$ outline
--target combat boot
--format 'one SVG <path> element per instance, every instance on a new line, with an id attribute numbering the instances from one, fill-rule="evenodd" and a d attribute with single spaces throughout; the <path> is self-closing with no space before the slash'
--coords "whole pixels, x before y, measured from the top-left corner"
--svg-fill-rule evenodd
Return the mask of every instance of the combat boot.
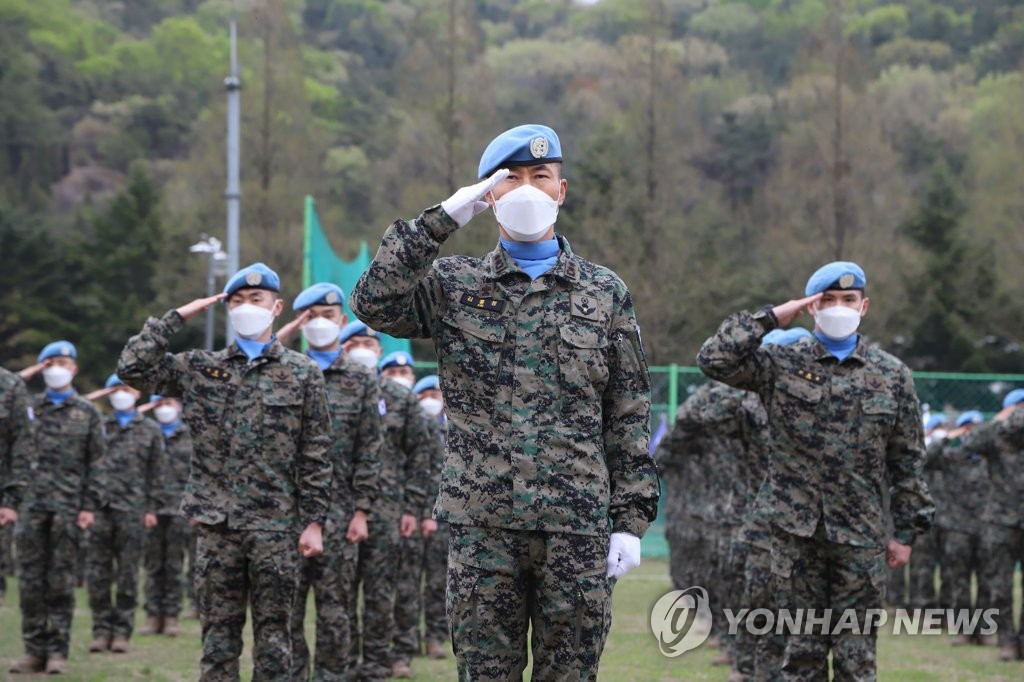
<path id="1" fill-rule="evenodd" d="M 27 654 L 14 662 L 9 668 L 9 672 L 13 674 L 26 674 L 42 672 L 46 666 L 46 662 L 43 658 Z"/>
<path id="2" fill-rule="evenodd" d="M 161 633 L 164 629 L 165 626 L 162 622 L 160 617 L 154 616 L 148 616 L 142 627 L 138 629 L 138 634 L 143 635 L 155 635 Z"/>
<path id="3" fill-rule="evenodd" d="M 50 675 L 65 674 L 68 672 L 68 664 L 66 659 L 63 655 L 57 654 L 51 654 L 48 658 L 45 668 L 45 672 Z"/>
<path id="4" fill-rule="evenodd" d="M 438 660 L 447 658 L 447 652 L 443 645 L 439 642 L 434 640 L 428 640 L 426 644 L 426 649 L 428 658 Z"/>
<path id="5" fill-rule="evenodd" d="M 115 636 L 112 641 L 110 647 L 112 652 L 117 653 L 127 653 L 130 648 L 129 640 L 125 637 L 121 636 Z"/>
<path id="6" fill-rule="evenodd" d="M 1017 645 L 1010 643 L 1012 644 L 1005 644 L 999 648 L 998 657 L 1000 661 L 1013 661 L 1017 659 Z"/>
<path id="7" fill-rule="evenodd" d="M 90 644 L 88 649 L 89 653 L 96 653 L 106 651 L 110 646 L 110 638 L 104 635 L 95 637 Z"/>
<path id="8" fill-rule="evenodd" d="M 412 676 L 412 672 L 409 664 L 404 661 L 395 661 L 391 667 L 391 678 L 410 679 Z"/>
<path id="9" fill-rule="evenodd" d="M 177 618 L 173 617 L 165 617 L 163 624 L 162 631 L 165 636 L 176 637 L 180 632 Z"/>

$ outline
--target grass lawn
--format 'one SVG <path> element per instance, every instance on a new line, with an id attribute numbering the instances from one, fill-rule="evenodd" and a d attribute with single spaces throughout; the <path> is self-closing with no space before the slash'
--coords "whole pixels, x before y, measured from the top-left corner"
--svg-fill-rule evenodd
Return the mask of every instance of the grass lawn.
<path id="1" fill-rule="evenodd" d="M 729 671 L 709 666 L 715 652 L 704 646 L 674 659 L 663 658 L 649 629 L 648 613 L 653 604 L 670 588 L 667 563 L 662 560 L 648 560 L 618 584 L 615 591 L 613 628 L 602 659 L 600 679 L 616 682 L 656 682 L 679 679 L 725 681 Z M 200 645 L 198 621 L 182 621 L 182 635 L 176 638 L 134 636 L 132 652 L 123 655 L 87 653 L 86 648 L 91 638 L 91 619 L 84 590 L 78 590 L 70 657 L 71 673 L 64 678 L 69 681 L 139 680 L 170 681 L 197 680 Z M 970 647 L 953 649 L 945 636 L 893 636 L 882 633 L 879 640 L 880 680 L 914 682 L 985 680 L 1017 681 L 1024 679 L 1024 663 L 1001 663 L 995 659 L 995 648 Z M 22 654 L 16 580 L 8 580 L 8 600 L 0 609 L 0 679 L 5 679 L 8 662 Z M 414 680 L 456 680 L 453 659 L 441 661 L 414 660 Z M 242 678 L 248 680 L 251 674 L 251 639 L 247 629 Z M 145 620 L 140 609 L 137 625 Z M 27 676 L 12 679 L 42 679 Z"/>

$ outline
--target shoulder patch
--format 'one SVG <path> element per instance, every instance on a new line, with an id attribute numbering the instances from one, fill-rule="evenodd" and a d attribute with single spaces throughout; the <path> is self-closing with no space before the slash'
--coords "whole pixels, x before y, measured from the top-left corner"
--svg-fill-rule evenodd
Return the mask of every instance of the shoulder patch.
<path id="1" fill-rule="evenodd" d="M 817 373 L 810 370 L 799 369 L 794 372 L 797 376 L 812 383 L 820 385 L 825 383 L 826 379 L 823 375 Z"/>
<path id="2" fill-rule="evenodd" d="M 597 321 L 599 320 L 598 309 L 596 302 L 588 294 L 582 293 L 573 293 L 570 298 L 571 302 L 571 315 L 582 318 Z"/>
<path id="3" fill-rule="evenodd" d="M 28 418 L 31 422 L 35 420 L 35 415 L 33 406 L 29 405 L 26 409 L 27 409 L 27 414 Z"/>
<path id="4" fill-rule="evenodd" d="M 463 293 L 459 298 L 459 302 L 464 305 L 477 309 L 495 312 L 502 312 L 506 303 L 505 301 L 489 297 L 475 295 L 467 293 Z"/>
<path id="5" fill-rule="evenodd" d="M 864 375 L 864 383 L 867 388 L 873 391 L 880 391 L 885 390 L 887 383 L 885 377 L 880 374 L 871 373 Z"/>
<path id="6" fill-rule="evenodd" d="M 202 374 L 209 378 L 220 381 L 227 381 L 231 378 L 231 374 L 225 370 L 220 368 L 208 366 L 204 366 L 201 370 Z"/>
<path id="7" fill-rule="evenodd" d="M 378 403 L 378 407 L 379 415 L 384 417 L 387 413 L 387 404 L 385 399 L 381 398 Z"/>

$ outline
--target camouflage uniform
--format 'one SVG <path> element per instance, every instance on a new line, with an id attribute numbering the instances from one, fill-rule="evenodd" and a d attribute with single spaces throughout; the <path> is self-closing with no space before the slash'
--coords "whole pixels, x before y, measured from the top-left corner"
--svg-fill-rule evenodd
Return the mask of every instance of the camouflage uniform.
<path id="1" fill-rule="evenodd" d="M 610 621 L 611 581 L 606 578 L 609 531 L 642 535 L 656 514 L 659 491 L 656 468 L 649 455 L 650 385 L 629 292 L 615 273 L 575 256 L 564 236 L 552 270 L 532 281 L 500 245 L 483 259 L 459 256 L 436 259 L 441 245 L 458 227 L 440 207 L 433 207 L 414 221 L 397 221 L 386 231 L 379 252 L 352 292 L 351 307 L 370 327 L 401 337 L 434 338 L 449 425 L 446 456 L 435 516 L 452 524 L 447 587 L 448 611 L 461 680 L 483 680 L 516 678 L 526 665 L 526 619 L 533 620 L 533 675 L 537 680 L 567 676 L 594 679 Z"/>
<path id="2" fill-rule="evenodd" d="M 451 637 L 446 612 L 446 587 L 447 559 L 450 536 L 448 523 L 438 520 L 438 530 L 430 537 L 424 539 L 423 595 L 424 641 L 444 643 Z M 444 416 L 433 422 L 437 427 L 437 435 L 441 444 L 435 451 L 435 460 L 431 464 L 431 477 L 428 485 L 427 510 L 427 519 L 436 499 L 440 484 L 447 430 L 447 420 Z"/>
<path id="3" fill-rule="evenodd" d="M 352 516 L 357 509 L 369 513 L 378 493 L 382 431 L 379 413 L 380 392 L 376 375 L 341 355 L 324 372 L 334 435 L 330 451 L 334 472 L 332 500 L 324 535 L 324 553 L 317 557 L 301 560 L 292 625 L 293 647 L 293 680 L 309 679 L 309 650 L 305 639 L 304 624 L 308 591 L 313 588 L 316 604 L 315 655 L 313 669 L 313 680 L 346 680 L 348 674 L 352 612 L 349 605 L 349 586 L 354 583 L 357 548 L 347 542 L 346 533 Z"/>
<path id="4" fill-rule="evenodd" d="M 106 505 L 96 512 L 91 532 L 87 576 L 89 602 L 93 620 L 92 630 L 94 638 L 122 637 L 129 640 L 134 629 L 135 611 L 137 604 L 137 583 L 144 536 L 143 517 L 145 513 L 155 513 L 161 505 L 160 481 L 163 455 L 163 439 L 158 425 L 137 413 L 124 427 L 120 425 L 115 415 L 108 416 L 104 423 L 107 439 L 106 457 L 99 467 L 105 482 L 104 495 Z M 112 597 L 112 583 L 116 583 L 116 604 Z"/>
<path id="5" fill-rule="evenodd" d="M 146 575 L 145 596 L 145 610 L 148 616 L 155 618 L 177 618 L 182 608 L 183 562 L 191 534 L 187 522 L 180 510 L 181 500 L 188 478 L 193 446 L 190 431 L 184 423 L 179 423 L 174 431 L 164 437 L 165 449 L 164 464 L 161 481 L 162 503 L 157 512 L 158 526 L 146 531 L 144 562 Z"/>
<path id="6" fill-rule="evenodd" d="M 410 662 L 412 657 L 422 653 L 420 635 L 421 607 L 426 601 L 427 595 L 420 596 L 425 576 L 426 549 L 432 538 L 424 538 L 418 533 L 412 537 L 400 539 L 397 577 L 395 591 L 393 650 L 393 661 Z M 423 414 L 421 409 L 421 417 L 425 423 L 430 455 L 426 463 L 428 467 L 422 474 L 424 488 L 423 505 L 415 514 L 418 521 L 430 518 L 438 487 L 441 462 L 443 458 L 443 443 L 438 421 Z M 444 591 L 442 574 L 441 601 L 443 602 Z M 434 494 L 428 496 L 427 490 Z"/>
<path id="7" fill-rule="evenodd" d="M 1017 407 L 1005 422 L 991 421 L 974 427 L 964 438 L 963 448 L 986 457 L 988 464 L 990 491 L 982 518 L 985 525 L 984 555 L 988 563 L 987 579 L 989 590 L 988 606 L 1000 610 L 996 620 L 999 647 L 1021 646 L 1021 632 L 1014 628 L 1015 617 L 1019 623 L 1020 614 L 1014 614 L 1013 583 L 1015 564 L 1024 560 L 1024 508 L 1021 503 L 1024 498 L 1024 407 Z"/>
<path id="8" fill-rule="evenodd" d="M 385 679 L 390 676 L 392 658 L 389 648 L 395 628 L 394 612 L 400 543 L 399 530 L 400 516 L 410 514 L 418 518 L 425 504 L 427 470 L 429 465 L 431 442 L 421 408 L 411 390 L 382 376 L 379 383 L 381 398 L 379 409 L 384 436 L 380 451 L 380 479 L 377 498 L 368 520 L 369 538 L 358 545 L 358 561 L 349 597 L 350 613 L 357 613 L 356 597 L 361 586 L 363 606 L 358 623 L 352 618 L 352 647 L 354 663 L 361 641 L 362 663 L 358 670 L 360 679 L 367 680 Z"/>
<path id="9" fill-rule="evenodd" d="M 26 482 L 26 477 L 32 443 L 31 423 L 28 411 L 29 399 L 24 382 L 15 374 L 0 367 L 0 508 L 19 509 Z M 0 529 L 0 602 L 2 602 L 6 589 L 6 577 L 13 568 L 11 552 L 12 525 Z"/>
<path id="10" fill-rule="evenodd" d="M 275 338 L 260 356 L 250 362 L 236 343 L 216 352 L 193 350 L 174 355 L 167 351 L 170 338 L 184 326 L 183 318 L 174 309 L 159 319 L 150 317 L 140 334 L 131 338 L 120 355 L 117 376 L 144 392 L 182 398 L 185 420 L 193 436 L 194 452 L 181 508 L 187 518 L 197 520 L 196 590 L 203 632 L 202 680 L 238 680 L 246 606 L 252 605 L 254 633 L 254 680 L 288 678 L 291 666 L 291 623 L 298 559 L 297 542 L 300 531 L 312 523 L 324 524 L 330 501 L 332 466 L 327 454 L 331 431 L 323 377 L 313 360 L 286 349 Z"/>
<path id="11" fill-rule="evenodd" d="M 923 434 L 919 406 L 910 371 L 897 359 L 860 341 L 852 355 L 840 362 L 813 337 L 787 346 L 760 346 L 761 337 L 776 326 L 774 316 L 763 310 L 753 315 L 745 312 L 729 316 L 701 349 L 697 361 L 707 376 L 759 393 L 768 413 L 772 439 L 768 484 L 771 492 L 772 566 L 784 608 L 856 609 L 862 622 L 867 609 L 881 607 L 887 573 L 885 559 L 887 541 L 883 506 L 884 486 L 892 485 L 891 507 L 897 541 L 908 544 L 930 527 L 934 510 L 921 474 L 924 462 Z M 820 634 L 788 636 L 783 671 L 786 680 L 827 680 L 830 647 L 837 678 L 874 679 L 876 667 L 875 633 L 852 634 L 848 629 L 832 638 Z"/>
<path id="12" fill-rule="evenodd" d="M 74 604 L 75 564 L 79 535 L 77 516 L 80 511 L 95 511 L 103 506 L 102 491 L 106 489 L 99 466 L 106 453 L 102 414 L 88 401 L 73 392 L 61 405 L 54 404 L 44 391 L 33 400 L 35 445 L 28 473 L 28 484 L 16 532 L 19 566 L 23 637 L 27 654 L 44 659 L 54 654 L 67 657 Z"/>
<path id="13" fill-rule="evenodd" d="M 908 565 L 909 587 L 908 607 L 912 609 L 947 608 L 951 606 L 940 598 L 935 586 L 937 569 L 943 565 L 942 549 L 944 541 L 944 531 L 940 523 L 936 522 L 928 532 L 922 535 L 915 541 L 911 559 Z M 942 449 L 942 441 L 934 441 L 926 449 L 926 459 L 924 471 L 925 482 L 938 510 L 947 506 L 949 495 L 944 484 L 943 470 L 939 462 Z"/>

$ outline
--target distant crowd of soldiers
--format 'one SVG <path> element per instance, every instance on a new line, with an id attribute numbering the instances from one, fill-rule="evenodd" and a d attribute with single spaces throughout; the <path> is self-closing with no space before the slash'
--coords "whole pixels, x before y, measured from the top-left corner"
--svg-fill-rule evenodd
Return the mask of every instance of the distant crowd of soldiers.
<path id="1" fill-rule="evenodd" d="M 713 643 L 721 649 L 713 664 L 732 667 L 732 679 L 781 680 L 785 637 L 776 633 L 754 638 L 744 627 L 729 637 L 724 609 L 779 608 L 773 591 L 769 490 L 765 475 L 770 444 L 768 418 L 758 394 L 711 380 L 695 389 L 678 408 L 673 429 L 661 440 L 655 453 L 666 488 L 666 533 L 671 552 L 671 576 L 676 587 L 704 586 L 711 598 Z M 1024 389 L 1015 389 L 1005 395 L 1002 410 L 988 420 L 976 409 L 955 414 L 923 414 L 927 456 L 923 471 L 937 511 L 932 529 L 917 539 L 909 565 L 890 571 L 886 605 L 910 609 L 998 609 L 996 633 L 960 632 L 950 634 L 951 646 L 978 645 L 997 646 L 1000 661 L 1021 660 L 1020 634 L 1013 621 L 1013 582 L 1024 512 L 1019 491 L 1024 489 L 1024 471 L 1019 460 L 1024 441 Z M 791 337 L 767 335 L 763 343 L 790 343 L 809 334 L 790 329 Z"/>
<path id="2" fill-rule="evenodd" d="M 91 653 L 130 651 L 132 634 L 177 636 L 180 616 L 199 618 L 194 583 L 197 560 L 195 536 L 181 505 L 189 477 L 194 445 L 180 399 L 153 394 L 144 402 L 141 393 L 112 374 L 103 388 L 82 396 L 72 386 L 78 369 L 76 348 L 68 341 L 47 344 L 34 365 L 16 374 L 0 368 L 0 575 L 9 575 L 17 565 L 25 656 L 10 665 L 10 673 L 67 673 L 75 581 L 86 585 L 92 617 Z M 401 351 L 384 355 L 378 334 L 359 321 L 333 328 L 331 362 L 323 368 L 334 430 L 332 502 L 323 534 L 331 539 L 322 555 L 305 559 L 299 568 L 291 608 L 293 642 L 287 679 L 379 679 L 410 677 L 413 656 L 448 657 L 448 626 L 444 608 L 448 528 L 430 517 L 442 465 L 446 420 L 436 375 L 416 380 L 411 355 Z M 333 285 L 321 285 L 296 311 L 300 317 L 277 334 L 286 344 L 310 317 L 308 308 L 341 308 L 341 290 Z M 145 624 L 135 630 L 136 595 L 140 564 L 145 578 Z M 307 646 L 303 625 L 309 591 L 315 597 L 316 633 Z M 24 382 L 41 373 L 47 388 L 30 396 Z M 0 581 L 0 604 L 7 584 Z"/>

